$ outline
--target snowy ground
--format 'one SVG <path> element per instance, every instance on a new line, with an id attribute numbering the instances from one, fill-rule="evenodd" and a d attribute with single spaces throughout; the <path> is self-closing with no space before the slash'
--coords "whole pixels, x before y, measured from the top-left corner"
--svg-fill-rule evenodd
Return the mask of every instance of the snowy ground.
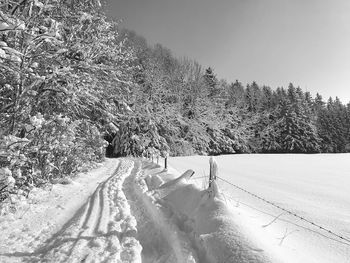
<path id="1" fill-rule="evenodd" d="M 242 263 L 293 262 L 349 262 L 350 254 L 349 247 L 330 234 L 278 210 L 219 180 L 207 189 L 207 178 L 200 178 L 208 172 L 208 157 L 170 158 L 170 168 L 166 172 L 162 167 L 142 159 L 109 159 L 97 169 L 77 177 L 68 185 L 57 184 L 47 189 L 37 189 L 30 193 L 29 199 L 19 202 L 17 212 L 0 217 L 0 262 L 102 262 L 215 263 L 238 262 Z M 219 176 L 319 224 L 345 236 L 349 236 L 349 194 L 346 187 L 349 179 L 342 168 L 349 155 L 240 155 L 217 157 L 219 168 Z"/>
<path id="2" fill-rule="evenodd" d="M 84 243 L 88 242 L 90 237 L 93 244 L 93 238 L 98 231 L 102 236 L 107 223 L 103 220 L 100 211 L 105 212 L 108 204 L 104 203 L 106 195 L 106 180 L 112 176 L 119 165 L 119 161 L 111 160 L 107 160 L 101 167 L 92 171 L 87 174 L 83 174 L 78 177 L 70 185 L 55 185 L 50 189 L 36 189 L 30 193 L 29 199 L 21 203 L 18 208 L 16 213 L 7 215 L 0 218 L 0 228 L 1 232 L 0 241 L 0 262 L 58 262 L 66 259 L 72 263 L 74 258 L 78 258 L 83 251 Z M 96 249 L 100 246 L 96 245 Z"/>
<path id="3" fill-rule="evenodd" d="M 1 216 L 0 262 L 156 262 L 160 263 L 185 262 L 191 263 L 240 262 L 272 262 L 270 255 L 243 231 L 227 208 L 215 187 L 203 190 L 191 183 L 191 170 L 181 174 L 164 171 L 162 167 L 142 159 L 107 160 L 100 168 L 88 173 L 80 175 L 67 185 L 55 185 L 50 189 L 38 189 L 32 192 L 29 198 L 19 203 L 17 213 Z"/>
<path id="4" fill-rule="evenodd" d="M 339 154 L 333 155 L 319 154 L 317 155 L 240 155 L 220 156 L 216 157 L 219 168 L 219 175 L 224 179 L 287 209 L 350 240 L 350 177 L 349 168 L 350 154 Z M 233 214 L 235 223 L 252 239 L 259 243 L 264 250 L 269 252 L 276 261 L 287 262 L 343 263 L 350 262 L 350 243 L 336 237 L 328 232 L 294 217 L 239 190 L 222 181 L 218 180 L 218 186 Z M 209 168 L 209 157 L 194 156 L 170 158 L 169 165 L 181 173 L 189 168 L 195 171 L 195 178 L 201 177 L 208 174 Z M 200 187 L 206 184 L 207 179 L 200 178 L 191 180 L 197 183 Z"/>

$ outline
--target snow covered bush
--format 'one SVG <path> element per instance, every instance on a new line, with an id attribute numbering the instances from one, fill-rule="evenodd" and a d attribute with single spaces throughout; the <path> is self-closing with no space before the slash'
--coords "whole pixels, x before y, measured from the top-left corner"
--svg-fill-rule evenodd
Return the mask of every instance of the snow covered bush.
<path id="1" fill-rule="evenodd" d="M 185 140 L 182 139 L 176 140 L 173 141 L 169 144 L 172 156 L 179 156 L 183 155 L 184 156 L 189 155 L 187 156 L 193 155 L 195 154 L 195 150 L 189 142 Z"/>
<path id="2" fill-rule="evenodd" d="M 30 117 L 30 122 L 26 126 L 26 138 L 20 138 L 12 135 L 4 136 L 0 142 L 0 147 L 2 150 L 2 155 L 6 156 L 6 167 L 6 171 L 11 171 L 16 181 L 16 187 L 27 190 L 32 185 L 40 185 L 48 182 L 55 178 L 68 176 L 87 168 L 90 162 L 101 161 L 104 157 L 104 140 L 102 139 L 98 130 L 94 125 L 84 120 L 74 121 L 60 115 L 50 116 L 50 119 L 46 119 L 40 114 Z"/>
<path id="3" fill-rule="evenodd" d="M 12 172 L 6 167 L 7 168 L 1 168 L 0 171 L 0 202 L 4 200 L 8 197 L 9 193 L 9 192 L 14 186 L 16 181 L 15 180 L 12 176 Z"/>

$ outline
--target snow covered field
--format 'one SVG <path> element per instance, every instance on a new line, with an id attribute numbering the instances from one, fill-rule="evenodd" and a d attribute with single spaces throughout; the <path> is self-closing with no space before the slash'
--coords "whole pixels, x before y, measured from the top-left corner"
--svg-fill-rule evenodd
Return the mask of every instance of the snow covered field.
<path id="1" fill-rule="evenodd" d="M 299 215 L 345 238 L 350 239 L 350 174 L 349 170 L 350 154 L 319 154 L 315 155 L 229 155 L 216 157 L 219 169 L 219 176 L 228 181 Z M 324 262 L 331 263 L 350 262 L 350 243 L 329 233 L 328 232 L 276 208 L 218 179 L 219 188 L 235 216 L 234 220 L 254 238 L 259 241 L 266 251 L 271 252 L 276 259 L 282 262 Z M 199 156 L 181 157 L 170 158 L 169 165 L 179 171 L 180 173 L 189 168 L 195 171 L 194 177 L 201 177 L 209 173 L 209 157 Z M 202 179 L 192 179 L 200 186 L 205 184 Z"/>

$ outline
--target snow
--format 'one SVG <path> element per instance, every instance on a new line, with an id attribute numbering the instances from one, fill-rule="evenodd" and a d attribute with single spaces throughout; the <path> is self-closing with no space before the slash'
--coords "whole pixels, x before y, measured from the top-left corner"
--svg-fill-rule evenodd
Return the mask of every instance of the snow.
<path id="1" fill-rule="evenodd" d="M 160 166 L 144 159 L 123 158 L 106 160 L 99 168 L 77 177 L 65 184 L 56 184 L 51 187 L 32 191 L 28 199 L 19 201 L 16 213 L 0 217 L 0 262 L 156 262 L 161 263 L 184 262 L 192 263 L 247 262 L 349 262 L 349 248 L 332 235 L 286 213 L 222 181 L 222 178 L 240 186 L 335 232 L 345 236 L 350 234 L 349 194 L 346 185 L 349 181 L 344 165 L 350 155 L 233 155 L 216 157 L 220 177 L 208 188 L 208 177 L 203 177 L 209 170 L 209 157 L 182 157 L 169 159 L 170 166 L 166 171 Z"/>
<path id="2" fill-rule="evenodd" d="M 2 235 L 0 237 L 0 262 L 20 262 L 24 261 L 37 262 L 76 262 L 109 259 L 105 262 L 113 262 L 113 258 L 132 259 L 140 257 L 141 247 L 134 237 L 128 236 L 128 232 L 133 226 L 133 218 L 130 214 L 130 208 L 121 188 L 122 181 L 129 175 L 132 168 L 133 162 L 121 162 L 114 160 L 107 160 L 101 167 L 86 174 L 82 174 L 75 179 L 71 185 L 53 185 L 51 189 L 36 189 L 31 192 L 28 200 L 19 206 L 16 213 L 1 217 L 0 227 Z"/>
<path id="3" fill-rule="evenodd" d="M 145 179 L 151 176 L 157 177 L 165 172 L 157 165 L 148 162 L 142 164 L 139 171 L 132 177 L 128 178 L 135 183 L 129 185 L 129 187 L 134 186 L 125 193 L 131 195 L 133 202 L 131 203 L 135 213 L 137 216 L 139 225 L 138 228 L 140 241 L 143 247 L 142 256 L 142 262 L 182 262 L 195 263 L 197 258 L 196 253 L 191 246 L 190 242 L 185 233 L 182 233 L 169 215 L 164 209 L 166 209 L 160 202 L 158 192 L 149 189 Z"/>
<path id="4" fill-rule="evenodd" d="M 151 179 L 152 188 L 164 183 L 158 175 L 165 174 L 160 167 L 145 161 L 128 159 L 108 160 L 97 170 L 81 175 L 73 180 L 71 184 L 65 185 L 58 184 L 49 189 L 36 189 L 31 192 L 29 199 L 20 206 L 15 214 L 9 214 L 1 218 L 0 255 L 0 262 L 131 262 L 196 262 L 196 253 L 193 249 L 187 236 L 179 230 L 163 212 L 153 191 L 147 187 L 145 177 L 150 176 L 158 179 Z"/>
<path id="5" fill-rule="evenodd" d="M 350 154 L 318 154 L 316 155 L 232 155 L 216 157 L 220 177 L 266 199 L 348 239 L 350 235 L 350 194 L 349 190 L 350 180 L 347 164 L 350 159 Z M 327 232 L 290 215 L 219 180 L 218 187 L 227 205 L 230 209 L 234 223 L 249 240 L 254 240 L 265 251 L 274 262 L 349 262 L 350 256 L 350 244 L 346 245 L 344 241 Z M 190 169 L 195 171 L 192 181 L 201 187 L 205 178 L 195 180 L 209 172 L 209 157 L 194 156 L 192 157 L 175 157 L 169 159 L 169 165 L 180 172 Z"/>
<path id="6" fill-rule="evenodd" d="M 178 226 L 191 237 L 192 241 L 197 249 L 197 254 L 200 262 L 270 262 L 270 260 L 263 250 L 256 245 L 253 240 L 248 240 L 245 235 L 235 223 L 233 216 L 227 208 L 226 204 L 222 201 L 219 195 L 215 189 L 215 182 L 213 192 L 204 190 L 202 191 L 194 185 L 184 183 L 182 187 L 178 187 L 164 198 L 164 202 L 169 206 L 169 210 L 173 212 Z"/>

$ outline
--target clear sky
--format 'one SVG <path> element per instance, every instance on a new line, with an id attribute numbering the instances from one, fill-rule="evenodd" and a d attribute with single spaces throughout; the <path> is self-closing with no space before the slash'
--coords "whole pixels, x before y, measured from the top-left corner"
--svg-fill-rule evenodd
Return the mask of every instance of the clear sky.
<path id="1" fill-rule="evenodd" d="M 275 88 L 279 86 L 287 87 L 289 81 L 310 92 L 314 95 L 318 92 L 326 99 L 330 96 L 338 96 L 344 104 L 350 102 L 350 0 L 344 0 L 109 0 L 108 9 L 109 15 L 122 20 L 121 26 L 134 30 L 139 34 L 145 37 L 151 44 L 160 43 L 173 51 L 176 57 L 186 56 L 196 60 L 205 67 L 211 66 L 219 78 L 223 78 L 229 81 L 238 80 L 245 84 L 254 81 L 261 85 L 265 84 Z"/>

